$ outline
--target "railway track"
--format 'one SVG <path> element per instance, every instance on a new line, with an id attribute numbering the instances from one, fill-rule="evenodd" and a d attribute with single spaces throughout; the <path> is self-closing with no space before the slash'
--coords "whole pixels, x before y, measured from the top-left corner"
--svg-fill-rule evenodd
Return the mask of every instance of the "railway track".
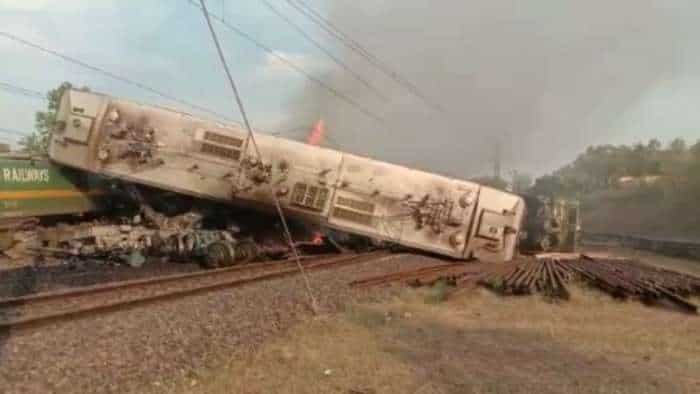
<path id="1" fill-rule="evenodd" d="M 7 298 L 23 296 L 45 292 L 96 285 L 103 283 L 151 278 L 152 277 L 202 271 L 201 265 L 196 263 L 179 263 L 152 261 L 141 267 L 137 268 L 116 264 L 107 264 L 103 261 L 93 260 L 77 262 L 55 262 L 45 265 L 28 265 L 0 270 L 0 300 Z"/>
<path id="2" fill-rule="evenodd" d="M 264 262 L 232 267 L 145 279 L 124 281 L 61 291 L 56 291 L 4 299 L 0 300 L 0 331 L 23 329 L 84 317 L 175 299 L 211 291 L 292 276 L 300 273 L 298 266 L 291 260 Z M 338 255 L 309 259 L 301 263 L 307 272 L 341 267 L 379 259 L 387 255 L 386 251 L 358 254 Z"/>
<path id="3" fill-rule="evenodd" d="M 350 282 L 350 286 L 361 288 L 369 287 L 387 284 L 394 282 L 403 282 L 409 284 L 415 283 L 417 285 L 429 285 L 430 278 L 437 275 L 440 279 L 454 274 L 461 274 L 468 268 L 464 263 L 443 262 L 438 264 L 420 268 L 408 271 L 404 271 L 367 278 L 357 280 Z"/>

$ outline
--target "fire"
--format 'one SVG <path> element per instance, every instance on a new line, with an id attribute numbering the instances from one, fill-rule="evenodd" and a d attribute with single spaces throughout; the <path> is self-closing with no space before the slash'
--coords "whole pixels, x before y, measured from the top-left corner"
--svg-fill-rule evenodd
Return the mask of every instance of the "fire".
<path id="1" fill-rule="evenodd" d="M 312 243 L 315 245 L 319 245 L 323 244 L 323 235 L 321 232 L 315 231 L 312 238 Z"/>
<path id="2" fill-rule="evenodd" d="M 308 144 L 317 146 L 321 144 L 325 136 L 325 127 L 323 119 L 319 119 L 314 125 L 308 137 L 307 142 Z"/>

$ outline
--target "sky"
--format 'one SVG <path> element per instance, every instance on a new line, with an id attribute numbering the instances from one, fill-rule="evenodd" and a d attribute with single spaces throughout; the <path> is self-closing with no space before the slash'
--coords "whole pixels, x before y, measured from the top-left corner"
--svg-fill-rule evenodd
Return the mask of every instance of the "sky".
<path id="1" fill-rule="evenodd" d="M 383 120 L 379 122 L 311 82 L 285 64 L 214 22 L 254 128 L 299 138 L 317 117 L 324 117 L 334 148 L 460 177 L 481 175 L 490 172 L 494 141 L 500 141 L 504 168 L 540 175 L 571 161 L 590 144 L 630 144 L 658 137 L 663 143 L 680 136 L 692 143 L 700 138 L 700 45 L 694 37 L 700 36 L 699 2 L 687 0 L 554 1 L 478 0 L 412 0 L 306 1 L 420 90 L 428 99 L 445 110 L 437 111 L 340 43 L 281 0 L 269 0 L 273 5 L 315 38 L 337 58 L 381 92 L 371 91 L 277 16 L 260 1 L 209 0 L 209 10 L 261 42 Z M 159 1 L 123 0 L 0 0 L 0 30 L 149 86 L 164 93 L 240 120 L 201 11 L 184 0 Z M 0 81 L 43 93 L 65 81 L 104 93 L 211 117 L 201 112 L 22 45 L 0 36 Z M 46 102 L 0 90 L 0 128 L 24 132 L 32 130 L 34 115 Z M 0 140 L 14 140 L 16 136 L 0 132 Z"/>

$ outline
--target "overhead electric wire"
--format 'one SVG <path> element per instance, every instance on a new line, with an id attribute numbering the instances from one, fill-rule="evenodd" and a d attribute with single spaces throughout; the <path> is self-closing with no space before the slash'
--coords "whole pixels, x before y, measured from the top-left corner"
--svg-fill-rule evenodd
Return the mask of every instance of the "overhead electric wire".
<path id="1" fill-rule="evenodd" d="M 113 79 L 129 85 L 137 87 L 166 99 L 215 116 L 219 118 L 231 121 L 236 121 L 209 109 L 160 91 L 145 84 L 119 75 L 113 72 L 107 70 L 87 63 L 83 61 L 69 56 L 54 50 L 42 46 L 12 34 L 6 32 L 0 31 L 1 36 L 26 46 L 30 47 L 72 63 L 101 74 Z"/>
<path id="2" fill-rule="evenodd" d="M 333 95 L 349 104 L 367 116 L 382 123 L 384 119 L 363 106 L 355 100 L 306 71 L 303 67 L 285 57 L 272 48 L 262 43 L 249 34 L 213 13 L 208 13 L 209 17 L 220 23 L 228 29 L 277 59 L 305 77 L 325 89 Z M 192 5 L 202 10 L 201 5 L 197 4 L 194 0 L 186 0 Z"/>
<path id="3" fill-rule="evenodd" d="M 4 82 L 0 82 L 0 90 L 15 94 L 23 95 L 28 97 L 35 98 L 47 101 L 48 99 L 46 96 L 40 92 L 24 88 L 8 83 Z"/>
<path id="4" fill-rule="evenodd" d="M 341 30 L 334 24 L 302 0 L 287 0 L 288 4 L 325 31 L 372 64 L 386 75 L 402 86 L 415 96 L 419 98 L 425 103 L 438 112 L 444 112 L 443 107 L 434 102 L 421 92 L 419 88 L 384 63 L 355 40 Z"/>
<path id="5" fill-rule="evenodd" d="M 260 0 L 269 10 L 285 22 L 303 37 L 332 60 L 336 64 L 342 68 L 351 75 L 363 85 L 384 100 L 388 100 L 389 98 L 362 76 L 341 60 L 328 49 L 323 46 L 320 42 L 315 39 L 300 26 L 293 21 L 276 7 L 266 0 Z"/>
<path id="6" fill-rule="evenodd" d="M 295 5 L 292 0 L 287 0 L 287 3 L 305 16 L 321 26 L 326 32 L 350 47 L 353 48 L 362 53 L 363 57 L 371 58 L 367 60 L 372 60 L 379 61 L 376 57 L 368 51 L 360 44 L 345 33 L 329 20 L 320 13 L 303 1 L 297 0 Z M 299 8 L 301 6 L 303 10 Z"/>
<path id="7" fill-rule="evenodd" d="M 259 163 L 262 163 L 262 156 L 256 141 L 254 133 L 247 116 L 240 94 L 230 71 L 217 36 L 212 24 L 209 13 L 206 7 L 205 0 L 200 0 L 201 8 L 205 18 L 217 51 L 218 55 L 223 67 L 230 86 L 234 94 L 238 108 L 240 112 L 247 130 L 249 138 L 253 146 Z M 276 192 L 271 189 L 271 194 L 284 230 L 285 236 L 291 249 L 297 265 L 305 282 L 306 288 L 311 301 L 311 305 L 314 311 L 317 311 L 317 303 L 312 291 L 308 278 L 301 263 L 300 258 L 278 198 Z"/>

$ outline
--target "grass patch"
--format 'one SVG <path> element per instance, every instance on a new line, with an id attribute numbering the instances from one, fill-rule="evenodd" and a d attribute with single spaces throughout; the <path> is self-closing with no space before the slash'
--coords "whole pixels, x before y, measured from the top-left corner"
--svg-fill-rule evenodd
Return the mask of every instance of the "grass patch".
<path id="1" fill-rule="evenodd" d="M 699 392 L 700 381 L 700 318 L 646 307 L 635 302 L 616 301 L 596 291 L 572 287 L 572 301 L 554 304 L 543 301 L 541 297 L 502 297 L 483 289 L 456 292 L 444 302 L 445 284 L 429 289 L 406 290 L 400 297 L 384 302 L 349 306 L 345 312 L 304 322 L 276 341 L 267 344 L 249 357 L 233 360 L 224 370 L 208 371 L 200 384 L 192 388 L 184 383 L 182 392 L 211 393 L 530 393 L 626 393 Z"/>
<path id="2" fill-rule="evenodd" d="M 377 309 L 367 305 L 354 305 L 345 310 L 345 319 L 349 322 L 356 324 L 369 329 L 376 328 L 384 325 L 392 319 L 392 314 Z"/>
<path id="3" fill-rule="evenodd" d="M 424 299 L 425 304 L 436 304 L 441 303 L 447 300 L 449 295 L 455 287 L 449 285 L 445 280 L 440 280 L 433 284 L 430 288 Z"/>

